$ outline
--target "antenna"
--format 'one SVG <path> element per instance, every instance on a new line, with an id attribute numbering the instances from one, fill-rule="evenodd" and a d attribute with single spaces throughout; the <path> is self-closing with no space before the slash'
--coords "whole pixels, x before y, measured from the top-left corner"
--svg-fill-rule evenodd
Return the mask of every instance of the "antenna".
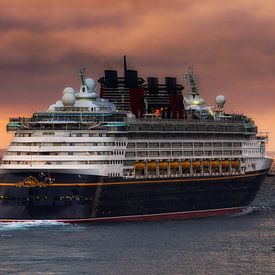
<path id="1" fill-rule="evenodd" d="M 189 94 L 193 96 L 194 97 L 195 95 L 199 95 L 198 84 L 198 78 L 197 76 L 193 74 L 193 69 L 190 65 L 186 73 L 185 74 L 185 79 L 187 80 L 189 87 Z"/>
<path id="2" fill-rule="evenodd" d="M 85 74 L 85 67 L 84 67 L 80 69 L 79 74 L 81 78 L 81 83 L 84 87 L 85 85 L 85 78 L 84 80 Z"/>
<path id="3" fill-rule="evenodd" d="M 126 76 L 127 68 L 127 64 L 126 55 L 124 55 L 123 59 L 124 57 L 124 76 Z"/>

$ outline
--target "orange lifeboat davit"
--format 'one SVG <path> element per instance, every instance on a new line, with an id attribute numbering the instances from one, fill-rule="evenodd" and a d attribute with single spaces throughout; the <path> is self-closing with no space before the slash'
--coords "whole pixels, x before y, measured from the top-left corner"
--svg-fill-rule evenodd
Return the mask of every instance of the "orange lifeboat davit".
<path id="1" fill-rule="evenodd" d="M 145 168 L 145 164 L 142 162 L 138 162 L 136 163 L 135 164 L 135 170 L 143 170 Z"/>
<path id="2" fill-rule="evenodd" d="M 159 165 L 159 169 L 167 169 L 168 165 L 168 163 L 166 162 L 160 162 Z"/>
<path id="3" fill-rule="evenodd" d="M 191 164 L 190 161 L 183 161 L 182 163 L 182 167 L 183 169 L 187 169 L 190 168 Z"/>
<path id="4" fill-rule="evenodd" d="M 231 164 L 232 168 L 238 168 L 240 165 L 240 161 L 238 160 L 232 160 Z"/>
<path id="5" fill-rule="evenodd" d="M 217 160 L 212 160 L 211 163 L 211 167 L 213 168 L 217 168 L 218 167 L 220 162 Z"/>
<path id="6" fill-rule="evenodd" d="M 155 170 L 157 165 L 156 162 L 148 162 L 147 165 L 148 170 Z"/>
<path id="7" fill-rule="evenodd" d="M 202 162 L 203 167 L 209 167 L 209 161 L 205 160 L 203 161 Z"/>
<path id="8" fill-rule="evenodd" d="M 176 161 L 172 161 L 174 162 L 170 162 L 170 168 L 173 169 L 177 169 L 179 167 L 180 163 Z"/>
<path id="9" fill-rule="evenodd" d="M 192 164 L 193 168 L 200 168 L 201 164 L 201 161 L 193 161 Z"/>
<path id="10" fill-rule="evenodd" d="M 223 160 L 222 163 L 222 167 L 224 168 L 228 168 L 230 163 L 228 160 Z"/>

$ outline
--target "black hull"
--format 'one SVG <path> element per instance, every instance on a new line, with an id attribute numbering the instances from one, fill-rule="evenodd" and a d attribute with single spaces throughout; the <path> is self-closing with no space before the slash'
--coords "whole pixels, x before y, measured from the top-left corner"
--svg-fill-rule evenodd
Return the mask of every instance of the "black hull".
<path id="1" fill-rule="evenodd" d="M 229 210 L 240 210 L 252 203 L 266 175 L 266 170 L 245 175 L 233 176 L 193 178 L 154 179 L 127 181 L 120 179 L 107 179 L 101 177 L 78 175 L 50 174 L 56 180 L 52 183 L 42 182 L 38 173 L 15 173 L 2 175 L 0 183 L 0 221 L 23 220 L 39 220 L 82 221 L 103 221 L 111 219 L 118 220 L 130 220 L 134 217 L 154 217 L 177 217 L 178 214 L 183 213 L 188 216 L 188 213 L 207 213 L 212 214 L 220 212 L 230 212 Z M 37 186 L 26 186 L 24 180 L 31 174 L 38 181 Z"/>

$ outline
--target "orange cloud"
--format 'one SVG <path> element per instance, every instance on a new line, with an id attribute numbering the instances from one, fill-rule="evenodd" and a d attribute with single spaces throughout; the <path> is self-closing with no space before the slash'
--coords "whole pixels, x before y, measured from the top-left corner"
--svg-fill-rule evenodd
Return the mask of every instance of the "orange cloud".
<path id="1" fill-rule="evenodd" d="M 171 1 L 163 0 L 156 1 L 146 0 L 89 0 L 55 1 L 19 0 L 7 1 L 0 1 L 0 56 L 1 110 L 8 105 L 7 113 L 12 114 L 15 109 L 25 113 L 45 109 L 59 97 L 64 86 L 71 85 L 77 88 L 79 79 L 75 75 L 79 67 L 85 66 L 92 77 L 99 78 L 104 69 L 121 69 L 121 55 L 125 54 L 129 56 L 129 66 L 140 70 L 140 74 L 161 76 L 174 75 L 181 78 L 188 64 L 194 64 L 201 76 L 201 85 L 203 96 L 211 102 L 217 93 L 227 96 L 227 108 L 251 113 L 256 117 L 260 127 L 273 134 L 275 127 L 272 123 L 272 109 L 274 105 L 275 39 L 273 28 L 275 21 L 274 1 L 268 0 L 263 3 L 255 0 L 223 1 L 218 0 L 200 1 L 175 0 Z M 270 141 L 270 148 L 275 150 L 275 145 Z M 0 134 L 4 136 L 2 127 Z"/>

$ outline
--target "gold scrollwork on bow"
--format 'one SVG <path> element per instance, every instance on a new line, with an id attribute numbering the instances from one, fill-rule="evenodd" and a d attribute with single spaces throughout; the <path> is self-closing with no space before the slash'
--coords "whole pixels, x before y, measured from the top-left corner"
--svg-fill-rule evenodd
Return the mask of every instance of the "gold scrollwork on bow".
<path id="1" fill-rule="evenodd" d="M 39 182 L 35 177 L 31 176 L 30 176 L 26 178 L 25 178 L 23 182 L 18 182 L 16 186 L 19 187 L 44 187 L 48 186 L 48 183 L 43 182 Z"/>

